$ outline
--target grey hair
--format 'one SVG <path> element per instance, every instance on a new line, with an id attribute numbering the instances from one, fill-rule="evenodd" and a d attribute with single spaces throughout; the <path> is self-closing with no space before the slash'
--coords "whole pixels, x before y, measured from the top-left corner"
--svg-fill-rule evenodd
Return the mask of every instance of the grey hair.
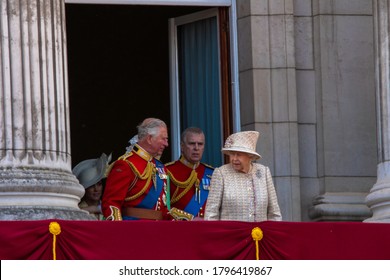
<path id="1" fill-rule="evenodd" d="M 148 135 L 156 136 L 159 132 L 160 127 L 167 128 L 167 126 L 165 122 L 159 119 L 155 118 L 147 118 L 141 123 L 137 126 L 138 132 L 138 139 L 143 139 Z"/>
<path id="2" fill-rule="evenodd" d="M 205 135 L 204 134 L 203 130 L 197 127 L 189 127 L 187 128 L 182 132 L 180 140 L 183 145 L 186 141 L 186 136 L 190 133 L 197 134 L 201 134 Z"/>

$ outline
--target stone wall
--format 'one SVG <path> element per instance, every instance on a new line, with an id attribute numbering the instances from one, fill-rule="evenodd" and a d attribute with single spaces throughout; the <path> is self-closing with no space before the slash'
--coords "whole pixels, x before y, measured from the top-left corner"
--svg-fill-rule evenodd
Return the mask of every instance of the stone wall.
<path id="1" fill-rule="evenodd" d="M 241 113 L 242 129 L 255 129 L 261 132 L 259 151 L 263 156 L 262 163 L 270 166 L 274 177 L 284 220 L 362 220 L 371 214 L 364 203 L 365 196 L 375 182 L 377 157 L 375 93 L 374 42 L 372 0 L 348 1 L 311 1 L 307 0 L 261 1 L 242 1 L 237 1 L 240 74 Z"/>

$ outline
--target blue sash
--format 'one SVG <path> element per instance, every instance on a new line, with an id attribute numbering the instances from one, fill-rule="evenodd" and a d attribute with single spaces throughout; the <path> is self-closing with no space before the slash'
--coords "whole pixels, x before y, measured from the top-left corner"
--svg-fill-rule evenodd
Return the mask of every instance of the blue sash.
<path id="1" fill-rule="evenodd" d="M 155 206 L 158 199 L 162 191 L 164 185 L 164 181 L 163 180 L 159 175 L 163 173 L 162 171 L 164 170 L 164 165 L 159 161 L 155 160 L 156 170 L 157 168 L 156 179 L 156 188 L 153 184 L 153 180 L 152 185 L 144 199 L 136 206 L 136 208 L 151 209 Z M 123 216 L 122 219 L 125 220 L 136 220 L 139 218 L 136 218 L 128 216 Z"/>
<path id="2" fill-rule="evenodd" d="M 197 196 L 198 197 L 196 193 L 195 194 L 191 199 L 185 208 L 184 211 L 189 213 L 195 216 L 197 216 L 201 207 L 202 207 L 207 199 L 209 191 L 209 187 L 211 179 L 211 176 L 214 170 L 208 167 L 206 167 L 201 181 L 199 186 L 200 194 L 200 201 L 197 200 Z"/>

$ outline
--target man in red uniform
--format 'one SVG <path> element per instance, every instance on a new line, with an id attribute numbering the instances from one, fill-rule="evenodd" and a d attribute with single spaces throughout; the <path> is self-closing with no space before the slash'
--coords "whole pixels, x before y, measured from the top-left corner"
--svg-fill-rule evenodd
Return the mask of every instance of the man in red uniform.
<path id="1" fill-rule="evenodd" d="M 154 220 L 171 219 L 166 203 L 167 195 L 167 178 L 165 166 L 155 157 L 161 154 L 168 145 L 168 134 L 166 124 L 161 120 L 154 118 L 146 118 L 138 127 L 138 142 L 133 146 L 132 150 L 128 151 L 112 164 L 106 181 L 106 185 L 102 200 L 102 211 L 107 220 L 130 220 L 145 219 Z"/>
<path id="2" fill-rule="evenodd" d="M 208 196 L 210 181 L 214 168 L 201 162 L 205 146 L 205 137 L 203 132 L 200 128 L 194 127 L 190 127 L 183 131 L 181 138 L 181 158 L 166 165 L 170 179 L 170 184 L 171 204 L 172 208 L 176 208 L 190 214 L 189 221 L 192 217 L 198 217 L 203 218 L 206 201 Z"/>

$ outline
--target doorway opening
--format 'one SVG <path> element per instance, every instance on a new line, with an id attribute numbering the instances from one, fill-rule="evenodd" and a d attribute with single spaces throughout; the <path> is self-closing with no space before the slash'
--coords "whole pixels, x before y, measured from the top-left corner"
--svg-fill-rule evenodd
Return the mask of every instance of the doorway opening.
<path id="1" fill-rule="evenodd" d="M 165 121 L 170 129 L 171 124 L 170 115 L 169 54 L 168 19 L 203 10 L 210 7 L 176 6 L 105 5 L 94 5 L 66 4 L 66 20 L 70 114 L 72 167 L 82 160 L 99 157 L 101 153 L 112 154 L 113 161 L 125 153 L 128 142 L 137 132 L 136 127 L 142 120 L 148 117 L 156 117 Z M 171 146 L 168 146 L 162 157 L 163 162 L 171 162 Z"/>

